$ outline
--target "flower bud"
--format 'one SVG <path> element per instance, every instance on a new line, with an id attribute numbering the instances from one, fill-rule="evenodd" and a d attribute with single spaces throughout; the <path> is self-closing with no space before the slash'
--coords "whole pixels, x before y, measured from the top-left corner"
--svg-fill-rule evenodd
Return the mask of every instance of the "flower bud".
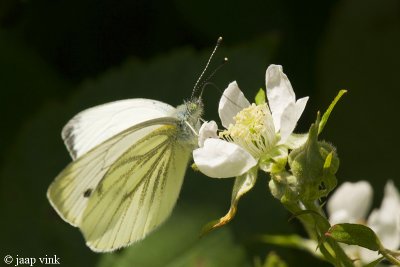
<path id="1" fill-rule="evenodd" d="M 335 187 L 337 182 L 335 175 L 339 166 L 339 160 L 333 146 L 326 142 L 318 141 L 319 116 L 316 123 L 311 126 L 307 142 L 299 148 L 292 151 L 289 155 L 288 162 L 292 173 L 298 180 L 298 187 L 297 187 L 299 199 L 303 201 L 313 201 L 327 195 Z"/>
<path id="2" fill-rule="evenodd" d="M 276 173 L 271 173 L 271 179 L 269 183 L 269 188 L 273 196 L 278 199 L 282 202 L 293 202 L 297 200 L 298 200 L 298 196 L 297 192 L 298 184 L 297 178 L 286 171 L 282 171 L 284 172 Z"/>

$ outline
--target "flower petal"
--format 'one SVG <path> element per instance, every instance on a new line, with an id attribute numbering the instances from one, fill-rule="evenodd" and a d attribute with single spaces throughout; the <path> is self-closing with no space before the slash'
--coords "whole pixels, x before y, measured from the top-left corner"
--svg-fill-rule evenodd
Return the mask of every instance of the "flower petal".
<path id="1" fill-rule="evenodd" d="M 288 138 L 295 128 L 298 121 L 305 108 L 307 102 L 309 98 L 310 97 L 305 97 L 296 101 L 296 103 L 291 103 L 286 107 L 281 115 L 281 119 L 280 128 L 281 139 L 280 143 L 285 143 Z"/>
<path id="2" fill-rule="evenodd" d="M 217 178 L 225 178 L 239 176 L 247 172 L 251 168 L 255 166 L 257 162 L 248 152 L 236 144 L 227 142 L 223 140 L 210 138 L 205 140 L 204 147 L 193 150 L 193 157 L 196 165 L 201 172 L 210 177 Z"/>
<path id="3" fill-rule="evenodd" d="M 308 133 L 304 133 L 306 134 L 292 134 L 289 136 L 284 144 L 290 149 L 292 149 L 292 150 L 300 147 L 305 144 L 308 138 Z"/>
<path id="4" fill-rule="evenodd" d="M 361 247 L 357 247 L 358 251 L 357 257 L 355 258 L 359 258 L 363 264 L 367 264 L 372 262 L 383 256 L 381 255 L 380 255 L 378 251 L 374 251 Z M 379 264 L 375 266 L 384 266 L 386 265 L 381 265 Z M 363 265 L 361 266 L 365 266 L 367 265 Z"/>
<path id="5" fill-rule="evenodd" d="M 385 247 L 392 250 L 397 250 L 400 246 L 400 195 L 398 191 L 394 185 L 392 181 L 388 181 L 385 187 L 385 191 L 384 196 L 380 209 L 375 209 L 370 215 L 367 222 L 368 226 L 375 231 L 378 236 Z"/>
<path id="6" fill-rule="evenodd" d="M 327 203 L 327 209 L 330 216 L 329 220 L 331 224 L 344 223 L 358 223 L 361 221 L 365 220 L 367 212 L 371 205 L 373 192 L 371 185 L 365 181 L 360 181 L 355 183 L 346 182 L 341 185 L 333 194 L 330 198 Z"/>
<path id="7" fill-rule="evenodd" d="M 209 138 L 218 138 L 217 132 L 218 128 L 218 127 L 215 121 L 211 121 L 209 122 L 204 122 L 200 128 L 199 131 L 198 143 L 199 147 L 202 147 L 204 143 L 205 140 Z"/>
<path id="8" fill-rule="evenodd" d="M 250 102 L 246 99 L 244 95 L 239 88 L 236 81 L 230 83 L 223 93 L 219 103 L 219 107 L 218 110 L 219 114 L 222 124 L 225 128 L 228 128 L 230 124 L 234 124 L 235 122 L 233 118 L 236 114 L 246 107 L 250 106 Z"/>
<path id="9" fill-rule="evenodd" d="M 282 66 L 272 64 L 267 68 L 266 75 L 266 89 L 268 101 L 269 105 L 271 109 L 274 121 L 276 133 L 280 130 L 281 124 L 281 116 L 286 107 L 291 103 L 295 104 L 295 94 L 293 90 L 290 82 L 285 74 L 283 73 Z"/>

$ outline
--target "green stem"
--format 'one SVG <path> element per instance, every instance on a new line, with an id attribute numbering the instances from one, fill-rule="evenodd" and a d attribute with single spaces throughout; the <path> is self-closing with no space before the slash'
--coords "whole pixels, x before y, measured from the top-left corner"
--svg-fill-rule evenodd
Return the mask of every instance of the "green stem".
<path id="1" fill-rule="evenodd" d="M 257 240 L 268 244 L 271 244 L 283 247 L 294 248 L 306 251 L 310 253 L 316 257 L 322 260 L 326 260 L 326 258 L 319 252 L 321 251 L 316 250 L 318 243 L 314 241 L 294 234 L 295 235 L 261 235 L 257 237 Z"/>
<path id="2" fill-rule="evenodd" d="M 318 236 L 315 230 L 315 224 L 310 219 L 312 218 L 305 218 L 310 216 L 312 215 L 305 215 L 303 216 L 298 216 L 297 219 L 299 219 L 308 235 L 310 239 L 315 240 L 313 241 L 318 241 Z M 293 202 L 286 202 L 288 203 L 283 203 L 283 204 L 287 210 L 288 210 L 294 215 L 296 215 L 303 211 L 299 206 L 299 205 Z"/>
<path id="3" fill-rule="evenodd" d="M 324 235 L 330 227 L 329 223 L 324 212 L 318 203 L 314 202 L 310 202 L 306 203 L 303 203 L 306 210 L 313 212 L 308 215 L 303 215 L 299 216 L 299 218 L 306 230 L 310 237 L 311 238 L 319 242 L 321 241 L 321 235 Z M 330 260 L 333 264 L 337 266 L 354 267 L 352 260 L 348 257 L 341 247 L 335 240 L 331 239 L 323 239 L 323 241 L 320 245 L 325 247 L 321 251 L 328 260 L 334 258 L 334 262 Z M 286 204 L 285 205 L 291 212 L 295 214 L 299 214 L 299 212 L 304 211 L 299 204 L 293 203 L 290 206 Z M 317 216 L 321 216 L 318 218 Z"/>
<path id="4" fill-rule="evenodd" d="M 400 266 L 400 260 L 395 257 L 391 252 L 392 251 L 389 251 L 385 249 L 381 250 L 380 249 L 380 253 L 389 261 L 393 264 L 398 265 L 396 266 Z"/>

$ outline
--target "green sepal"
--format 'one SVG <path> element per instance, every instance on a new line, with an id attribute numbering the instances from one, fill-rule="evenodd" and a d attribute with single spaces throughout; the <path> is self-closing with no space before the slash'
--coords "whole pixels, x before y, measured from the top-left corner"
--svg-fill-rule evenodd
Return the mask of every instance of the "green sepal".
<path id="1" fill-rule="evenodd" d="M 318 132 L 318 136 L 321 133 L 328 120 L 331 113 L 333 109 L 342 96 L 346 93 L 347 93 L 347 90 L 340 90 L 339 92 L 328 108 L 323 115 L 319 124 Z"/>
<path id="2" fill-rule="evenodd" d="M 266 103 L 266 96 L 265 92 L 261 87 L 255 97 L 255 103 L 256 105 L 260 105 Z"/>
<path id="3" fill-rule="evenodd" d="M 380 241 L 372 229 L 364 225 L 347 223 L 343 223 L 341 224 L 337 224 L 332 226 L 325 234 L 326 238 L 331 238 L 337 241 L 343 243 L 350 245 L 356 245 L 375 251 L 381 250 L 382 246 Z"/>
<path id="4" fill-rule="evenodd" d="M 254 167 L 246 173 L 242 175 L 235 178 L 235 180 L 232 192 L 231 200 L 231 204 L 229 209 L 226 215 L 216 220 L 214 220 L 206 224 L 202 229 L 200 233 L 200 237 L 215 229 L 223 226 L 228 223 L 233 219 L 236 214 L 238 205 L 240 198 L 253 188 L 256 182 L 257 178 L 257 167 Z"/>
<path id="5" fill-rule="evenodd" d="M 286 147 L 282 145 L 278 145 L 273 148 L 267 153 L 261 156 L 259 160 L 259 165 L 260 169 L 267 173 L 272 173 L 270 174 L 279 173 L 283 171 L 284 171 L 287 164 L 288 151 L 287 147 Z"/>

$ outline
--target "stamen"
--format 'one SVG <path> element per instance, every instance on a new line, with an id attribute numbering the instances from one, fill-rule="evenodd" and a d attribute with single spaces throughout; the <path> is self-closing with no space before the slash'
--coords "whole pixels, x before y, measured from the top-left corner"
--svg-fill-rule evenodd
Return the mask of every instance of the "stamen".
<path id="1" fill-rule="evenodd" d="M 271 114 L 267 104 L 257 105 L 253 104 L 253 105 L 240 111 L 234 118 L 235 124 L 231 124 L 228 129 L 220 133 L 220 137 L 228 141 L 236 143 L 245 149 L 255 157 L 259 157 L 263 154 L 268 152 L 277 142 L 277 138 L 275 132 Z"/>

